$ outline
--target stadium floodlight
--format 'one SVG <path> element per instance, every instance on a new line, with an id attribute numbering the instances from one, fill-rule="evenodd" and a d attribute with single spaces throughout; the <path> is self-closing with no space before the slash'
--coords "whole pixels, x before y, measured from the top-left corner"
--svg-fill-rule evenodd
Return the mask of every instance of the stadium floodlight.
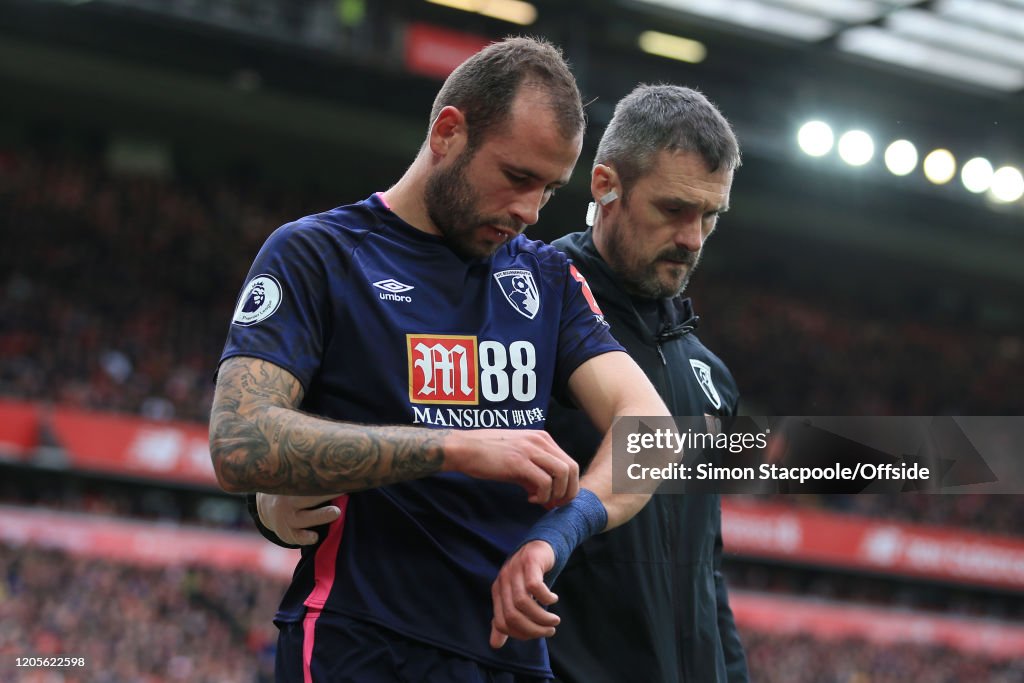
<path id="1" fill-rule="evenodd" d="M 838 152 L 841 159 L 851 166 L 861 166 L 869 162 L 874 157 L 874 142 L 869 134 L 861 130 L 850 130 L 843 134 L 838 141 Z"/>
<path id="2" fill-rule="evenodd" d="M 811 156 L 818 157 L 825 155 L 832 149 L 834 142 L 834 135 L 832 129 L 827 123 L 820 121 L 812 121 L 802 125 L 798 132 L 798 143 L 802 151 Z"/>
<path id="3" fill-rule="evenodd" d="M 992 165 L 987 159 L 980 157 L 975 157 L 964 164 L 961 173 L 961 180 L 965 188 L 972 193 L 983 193 L 991 188 L 994 171 Z"/>
<path id="4" fill-rule="evenodd" d="M 956 172 L 956 160 L 952 153 L 945 149 L 940 148 L 932 151 L 924 158 L 923 167 L 926 178 L 934 184 L 944 184 L 950 181 L 954 176 Z"/>
<path id="5" fill-rule="evenodd" d="M 904 139 L 900 139 L 895 141 L 888 146 L 884 154 L 884 159 L 886 166 L 891 173 L 898 176 L 904 176 L 909 174 L 916 168 L 918 160 L 918 153 L 916 148 L 912 142 Z"/>
<path id="6" fill-rule="evenodd" d="M 1010 166 L 1004 166 L 995 171 L 992 177 L 991 189 L 990 191 L 993 198 L 998 201 L 1007 203 L 1016 201 L 1024 195 L 1024 177 L 1017 168 Z"/>
<path id="7" fill-rule="evenodd" d="M 529 25 L 535 22 L 537 17 L 537 11 L 534 5 L 520 0 L 426 0 L 428 2 L 464 11 L 476 13 L 493 18 L 521 25 Z"/>
<path id="8" fill-rule="evenodd" d="M 638 44 L 645 53 L 695 64 L 703 61 L 706 56 L 706 47 L 698 41 L 674 35 L 653 31 L 645 31 L 639 36 Z"/>

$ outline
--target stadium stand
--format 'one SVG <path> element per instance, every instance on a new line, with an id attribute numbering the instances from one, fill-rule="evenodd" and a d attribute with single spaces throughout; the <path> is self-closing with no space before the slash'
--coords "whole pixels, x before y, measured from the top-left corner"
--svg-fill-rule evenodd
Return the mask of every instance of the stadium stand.
<path id="1" fill-rule="evenodd" d="M 750 666 L 760 683 L 899 683 L 905 681 L 928 681 L 932 683 L 952 683 L 956 681 L 985 681 L 989 683 L 1012 683 L 1020 680 L 1024 673 L 1021 662 L 1005 662 L 977 656 L 966 656 L 955 648 L 917 645 L 880 645 L 860 639 L 822 641 L 810 635 L 776 635 L 764 632 L 747 632 L 744 639 Z"/>
<path id="2" fill-rule="evenodd" d="M 37 423 L 18 462 L 6 465 L 0 500 L 8 504 L 171 523 L 251 530 L 239 501 L 210 490 L 201 430 L 211 399 L 213 362 L 231 306 L 230 293 L 244 275 L 246 248 L 252 253 L 275 225 L 316 205 L 316 198 L 254 190 L 240 181 L 224 180 L 211 189 L 176 179 L 110 173 L 97 158 L 52 157 L 26 148 L 4 153 L 0 167 L 0 219 L 22 236 L 0 254 L 4 318 L 0 322 L 0 389 L 9 429 L 15 413 L 35 412 Z M 194 567 L 146 568 L 59 551 L 7 545 L 3 552 L 8 629 L 0 653 L 83 652 L 108 678 L 86 676 L 80 680 L 265 680 L 271 670 L 272 635 L 269 620 L 282 581 L 229 569 L 227 573 Z M 920 615 L 948 613 L 1012 621 L 1022 618 L 1021 602 L 991 588 L 948 584 L 949 576 L 932 576 L 928 583 L 899 574 L 878 578 L 876 566 L 858 574 L 852 555 L 822 565 L 797 552 L 788 556 L 750 545 L 744 513 L 753 512 L 763 525 L 770 512 L 836 510 L 846 519 L 877 518 L 1017 534 L 1024 502 L 1016 496 L 995 507 L 985 495 L 783 496 L 740 499 L 726 507 L 727 571 L 737 593 L 736 606 L 758 680 L 842 681 L 959 680 L 971 673 L 992 681 L 1015 680 L 1021 658 L 1005 660 L 961 642 L 885 646 L 852 632 L 833 642 L 810 637 L 821 619 L 812 618 L 790 635 L 767 634 L 744 610 L 762 595 L 796 596 L 804 591 L 839 604 L 899 605 Z M 999 378 L 1020 371 L 1014 338 L 973 330 L 944 334 L 935 320 L 899 321 L 835 315 L 833 307 L 795 300 L 790 294 L 730 283 L 701 289 L 725 327 L 710 332 L 739 375 L 750 379 L 748 392 L 756 405 L 817 413 L 870 412 L 889 415 L 910 404 L 915 412 L 1019 410 L 1014 393 L 1000 390 Z M 119 446 L 105 436 L 121 423 L 182 430 L 179 465 L 164 465 L 164 484 L 152 484 L 156 471 L 128 470 L 128 453 L 160 451 L 160 445 L 138 446 L 140 436 Z M 92 434 L 105 455 L 96 461 L 67 448 L 62 469 L 37 469 L 41 455 L 67 445 L 70 434 Z M 125 629 L 126 614 L 141 624 L 126 644 L 117 648 L 78 625 L 91 621 L 111 630 Z M 910 395 L 896 388 L 924 386 L 921 377 L 937 364 L 947 369 L 942 384 Z M 777 359 L 772 367 L 742 362 L 750 343 Z M 872 381 L 845 372 L 849 358 L 862 358 Z M 199 475 L 188 470 L 189 439 L 199 442 Z M 23 671 L 19 680 L 48 680 L 44 673 Z M 104 597 L 71 600 L 83 587 Z M 52 608 L 53 620 L 32 620 L 29 615 Z M 793 379 L 787 386 L 771 379 L 781 370 Z M 1014 576 L 1010 594 L 1024 589 L 1024 578 Z M 140 586 L 149 586 L 154 599 L 139 600 Z M 165 626 L 169 614 L 188 629 Z M 241 610 L 223 594 L 236 590 Z M 773 537 L 760 526 L 752 531 L 760 539 Z M 776 647 L 787 654 L 777 659 L 766 654 Z"/>
<path id="3" fill-rule="evenodd" d="M 274 630 L 265 616 L 272 612 L 283 585 L 281 578 L 243 571 L 194 566 L 144 567 L 49 549 L 0 543 L 0 595 L 0 655 L 12 665 L 15 657 L 84 656 L 87 665 L 49 670 L 41 667 L 13 668 L 16 680 L 113 683 L 179 681 L 210 683 L 249 683 L 272 680 Z"/>
<path id="4" fill-rule="evenodd" d="M 452 11 L 421 2 L 124 2 L 59 3 L 14 0 L 0 3 L 0 81 L 6 100 L 0 119 L 0 556 L 0 682 L 55 683 L 259 682 L 272 681 L 275 629 L 270 621 L 296 555 L 265 543 L 253 530 L 239 499 L 215 489 L 204 437 L 214 369 L 234 299 L 252 257 L 270 231 L 288 219 L 325 209 L 396 175 L 391 155 L 419 143 L 423 122 L 405 115 L 437 85 L 431 78 L 452 65 L 423 51 L 505 34 L 509 26 L 478 17 L 456 23 Z M 737 125 L 746 153 L 734 203 L 691 289 L 703 319 L 700 335 L 733 368 L 748 412 L 765 415 L 1024 415 L 1024 347 L 1020 310 L 985 312 L 1019 291 L 1015 209 L 949 199 L 945 191 L 802 168 L 782 149 L 777 125 L 795 114 L 789 104 L 876 107 L 877 118 L 978 141 L 973 111 L 1014 122 L 1019 105 L 979 98 L 957 115 L 948 90 L 910 85 L 904 80 L 822 60 L 815 64 L 835 85 L 808 87 L 805 51 L 723 37 L 721 25 L 693 24 L 721 48 L 701 71 L 641 55 L 622 37 L 654 18 L 665 27 L 687 23 L 604 0 L 592 3 L 545 3 L 538 29 L 571 46 L 595 130 L 609 118 L 609 106 L 638 79 L 682 81 L 705 88 Z M 731 496 L 724 501 L 725 567 L 754 682 L 762 683 L 1017 683 L 1024 680 L 1024 496 L 903 494 Z M 810 237 L 842 230 L 872 235 L 889 260 L 848 267 L 868 237 L 819 243 L 843 254 L 816 264 L 799 261 Z M 534 234 L 550 238 L 578 225 L 587 197 L 581 182 L 560 192 Z M 168 151 L 133 167 L 115 159 L 117 144 L 136 135 Z M 13 667 L 16 656 L 82 655 L 84 668 Z M 938 274 L 911 283 L 921 294 L 902 295 L 883 277 L 920 266 Z M 1020 150 L 1019 135 L 1004 125 L 988 135 L 999 150 Z M 929 250 L 897 248 L 924 234 L 936 240 Z M 353 168 L 335 177 L 336 157 Z M 453 41 L 447 21 L 467 32 Z M 918 109 L 893 104 L 917 97 Z"/>
<path id="5" fill-rule="evenodd" d="M 223 328 L 248 263 L 270 231 L 291 217 L 331 207 L 329 200 L 284 193 L 225 180 L 210 188 L 173 180 L 110 174 L 98 158 L 50 159 L 26 150 L 4 154 L 0 166 L 0 219 L 20 236 L 0 256 L 4 318 L 0 325 L 0 395 L 137 413 L 150 418 L 206 420 L 212 395 L 213 349 L 222 343 Z M 754 283 L 714 282 L 701 286 L 701 307 L 719 313 L 705 336 L 744 380 L 744 396 L 765 414 L 969 415 L 1021 414 L 1024 399 L 1004 378 L 1024 375 L 1024 342 L 1016 336 L 954 326 L 955 321 L 872 318 L 862 311 L 799 300 Z"/>

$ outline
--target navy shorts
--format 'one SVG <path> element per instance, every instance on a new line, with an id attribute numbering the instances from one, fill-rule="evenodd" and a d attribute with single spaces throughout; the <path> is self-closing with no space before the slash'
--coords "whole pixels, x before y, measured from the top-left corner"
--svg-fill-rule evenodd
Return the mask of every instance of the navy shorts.
<path id="1" fill-rule="evenodd" d="M 490 667 L 471 659 L 408 638 L 379 626 L 332 613 L 329 620 L 310 614 L 305 618 L 314 630 L 312 640 L 306 641 L 304 622 L 292 623 L 276 622 L 280 631 L 277 646 L 275 676 L 277 683 L 421 683 L 548 683 L 553 679 L 520 674 Z"/>

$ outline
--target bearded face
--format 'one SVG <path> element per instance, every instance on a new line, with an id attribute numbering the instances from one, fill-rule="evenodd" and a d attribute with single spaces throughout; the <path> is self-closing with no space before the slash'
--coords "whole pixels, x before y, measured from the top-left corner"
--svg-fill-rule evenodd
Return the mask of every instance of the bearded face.
<path id="1" fill-rule="evenodd" d="M 497 234 L 495 227 L 504 228 L 517 234 L 525 228 L 521 223 L 517 223 L 509 217 L 487 216 L 480 210 L 480 192 L 469 179 L 467 171 L 476 151 L 466 148 L 450 166 L 438 169 L 428 178 L 425 189 L 425 203 L 429 217 L 453 251 L 465 258 L 485 258 L 493 254 L 509 237 Z"/>
<path id="2" fill-rule="evenodd" d="M 670 246 L 657 250 L 647 240 L 639 239 L 632 230 L 621 226 L 611 226 L 608 238 L 610 248 L 608 258 L 609 264 L 619 277 L 628 292 L 637 296 L 653 299 L 669 298 L 682 294 L 700 260 L 702 250 L 693 252 L 681 247 Z"/>
<path id="3" fill-rule="evenodd" d="M 705 242 L 716 227 L 719 215 L 727 210 L 733 172 L 723 167 L 712 172 L 698 152 L 663 150 L 654 157 L 654 161 L 644 174 L 633 180 L 621 198 L 606 208 L 595 228 L 595 240 L 603 256 L 629 293 L 639 297 L 655 299 L 674 297 L 684 290 L 700 260 Z"/>

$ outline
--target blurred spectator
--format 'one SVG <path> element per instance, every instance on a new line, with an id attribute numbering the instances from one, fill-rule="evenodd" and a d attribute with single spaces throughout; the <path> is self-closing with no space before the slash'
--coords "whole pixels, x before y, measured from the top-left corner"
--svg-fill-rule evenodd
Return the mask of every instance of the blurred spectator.
<path id="1" fill-rule="evenodd" d="M 961 683 L 965 681 L 992 683 L 1014 683 L 1024 680 L 1024 656 L 1008 662 L 967 655 L 948 648 L 902 643 L 885 646 L 857 640 L 824 641 L 805 635 L 779 635 L 745 631 L 742 635 L 753 679 L 761 683 L 907 683 Z"/>
<path id="2" fill-rule="evenodd" d="M 48 681 L 110 683 L 147 683 L 186 681 L 193 683 L 249 683 L 272 680 L 272 655 L 276 634 L 269 618 L 286 583 L 253 573 L 194 567 L 141 568 L 31 547 L 11 547 L 0 543 L 0 655 L 7 671 L 15 657 L 62 655 L 85 658 L 85 666 L 52 670 L 10 668 L 18 681 Z"/>

